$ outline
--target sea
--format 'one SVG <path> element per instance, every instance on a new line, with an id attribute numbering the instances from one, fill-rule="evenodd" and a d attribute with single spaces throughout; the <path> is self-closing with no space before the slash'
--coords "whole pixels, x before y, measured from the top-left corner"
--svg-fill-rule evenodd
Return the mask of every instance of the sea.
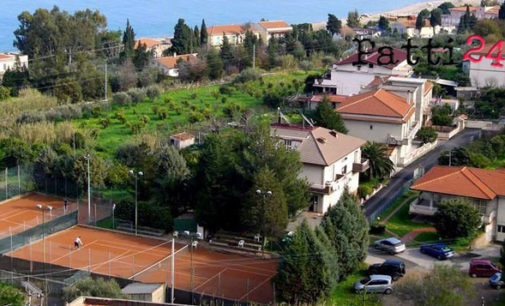
<path id="1" fill-rule="evenodd" d="M 400 8 L 407 5 L 422 1 L 418 0 L 0 0 L 1 7 L 0 12 L 0 52 L 11 51 L 17 51 L 13 45 L 14 36 L 13 32 L 20 25 L 16 17 L 25 10 L 32 13 L 38 8 L 52 9 L 53 5 L 70 12 L 86 9 L 98 10 L 107 17 L 108 28 L 112 30 L 124 29 L 127 18 L 131 22 L 137 37 L 166 37 L 172 35 L 174 26 L 179 18 L 185 19 L 186 23 L 192 27 L 199 25 L 204 18 L 207 26 L 225 24 L 240 24 L 259 21 L 263 18 L 267 20 L 273 20 L 282 19 L 291 24 L 309 22 L 309 23 L 325 21 L 329 12 L 340 18 L 345 18 L 350 10 L 356 9 L 361 13 L 375 13 Z"/>

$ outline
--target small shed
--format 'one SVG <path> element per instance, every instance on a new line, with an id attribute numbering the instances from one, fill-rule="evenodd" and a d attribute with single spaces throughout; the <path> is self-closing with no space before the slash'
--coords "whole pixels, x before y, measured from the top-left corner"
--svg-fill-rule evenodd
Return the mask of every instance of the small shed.
<path id="1" fill-rule="evenodd" d="M 175 134 L 170 136 L 170 141 L 171 145 L 175 146 L 179 150 L 194 144 L 195 142 L 195 136 L 192 134 L 185 132 L 180 132 L 182 133 Z"/>
<path id="2" fill-rule="evenodd" d="M 131 283 L 122 289 L 122 293 L 129 295 L 133 300 L 151 302 L 160 303 L 164 303 L 166 299 L 166 292 L 164 284 L 157 284 Z"/>

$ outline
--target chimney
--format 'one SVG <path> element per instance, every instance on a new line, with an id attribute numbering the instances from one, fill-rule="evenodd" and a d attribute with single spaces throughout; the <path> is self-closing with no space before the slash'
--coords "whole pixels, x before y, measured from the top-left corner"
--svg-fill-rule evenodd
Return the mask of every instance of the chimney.
<path id="1" fill-rule="evenodd" d="M 408 94 L 408 104 L 411 105 L 412 101 L 412 93 L 409 89 Z"/>
<path id="2" fill-rule="evenodd" d="M 173 57 L 176 57 L 177 55 L 175 51 L 173 54 Z"/>

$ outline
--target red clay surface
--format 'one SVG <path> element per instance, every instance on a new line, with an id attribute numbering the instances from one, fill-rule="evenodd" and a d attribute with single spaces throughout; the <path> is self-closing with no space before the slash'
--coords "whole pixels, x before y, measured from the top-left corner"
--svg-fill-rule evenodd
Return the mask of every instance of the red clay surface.
<path id="1" fill-rule="evenodd" d="M 133 279 L 137 281 L 148 283 L 166 283 L 171 287 L 171 241 L 152 238 L 138 237 L 133 235 L 81 226 L 74 227 L 46 237 L 45 256 L 43 250 L 43 244 L 40 240 L 8 254 L 8 256 L 41 262 L 45 261 L 52 264 L 90 271 L 95 273 Z M 199 248 L 194 249 L 193 255 L 187 246 L 176 243 L 175 270 L 175 288 L 190 291 L 192 287 L 195 294 L 204 294 L 234 300 L 267 303 L 273 301 L 273 291 L 270 279 L 276 274 L 277 260 L 253 258 L 232 254 L 226 254 Z M 74 240 L 79 235 L 85 245 L 78 249 L 74 249 L 73 244 Z M 191 272 L 193 267 L 193 278 Z"/>
<path id="2" fill-rule="evenodd" d="M 49 205 L 53 207 L 52 213 L 46 213 L 45 220 L 47 222 L 53 217 L 61 216 L 63 213 L 63 204 L 64 206 L 63 199 L 35 193 L 30 193 L 18 199 L 5 201 L 0 204 L 0 238 L 8 235 L 11 233 L 18 233 L 42 223 L 42 212 L 35 207 L 39 203 L 45 205 Z M 76 208 L 76 205 L 69 204 L 67 211 L 69 211 Z"/>

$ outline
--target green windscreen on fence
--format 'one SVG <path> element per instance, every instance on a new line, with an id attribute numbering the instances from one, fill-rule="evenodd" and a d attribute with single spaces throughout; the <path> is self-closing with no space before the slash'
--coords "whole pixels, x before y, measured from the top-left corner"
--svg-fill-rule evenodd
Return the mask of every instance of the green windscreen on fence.
<path id="1" fill-rule="evenodd" d="M 72 212 L 47 222 L 28 229 L 25 231 L 5 237 L 0 240 L 0 255 L 4 254 L 17 249 L 41 238 L 45 235 L 49 235 L 62 230 L 72 227 L 78 223 L 78 211 L 74 211 Z"/>

